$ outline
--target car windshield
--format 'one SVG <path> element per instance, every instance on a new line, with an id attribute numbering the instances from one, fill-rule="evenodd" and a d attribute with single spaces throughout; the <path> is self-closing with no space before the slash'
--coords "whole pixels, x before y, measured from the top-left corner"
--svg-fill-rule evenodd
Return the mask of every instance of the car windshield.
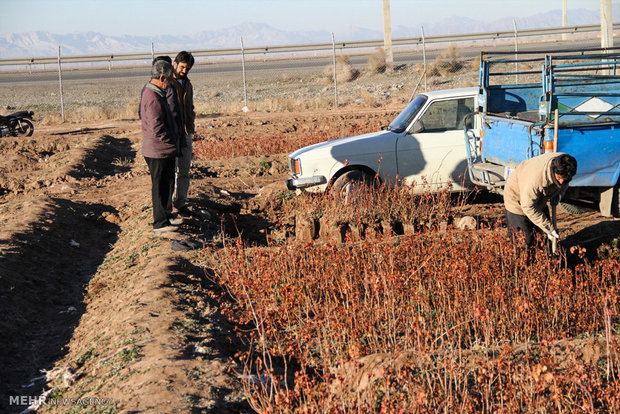
<path id="1" fill-rule="evenodd" d="M 398 133 L 403 132 L 408 126 L 415 115 L 428 99 L 426 95 L 417 95 L 414 99 L 389 125 L 387 129 Z"/>

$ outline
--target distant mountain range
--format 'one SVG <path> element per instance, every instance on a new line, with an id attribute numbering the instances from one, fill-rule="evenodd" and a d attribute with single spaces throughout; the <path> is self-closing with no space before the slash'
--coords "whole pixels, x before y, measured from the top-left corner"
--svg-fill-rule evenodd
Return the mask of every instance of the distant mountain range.
<path id="1" fill-rule="evenodd" d="M 57 56 L 59 44 L 63 56 L 76 55 L 135 53 L 149 53 L 153 42 L 156 51 L 197 50 L 240 47 L 241 36 L 246 47 L 317 43 L 331 43 L 331 33 L 327 31 L 283 31 L 261 23 L 244 23 L 229 28 L 207 31 L 202 31 L 192 35 L 160 35 L 155 37 L 143 36 L 110 36 L 92 32 L 59 35 L 44 31 L 10 34 L 0 34 L 0 58 L 39 57 Z M 462 17 L 451 17 L 424 25 L 425 36 L 496 31 L 513 30 L 513 19 L 507 18 L 491 21 L 476 20 Z M 561 26 L 562 14 L 560 9 L 549 12 L 515 19 L 518 29 L 544 28 Z M 383 35 L 382 31 L 353 27 L 334 30 L 336 41 L 371 40 L 381 39 Z M 595 24 L 600 22 L 599 11 L 576 9 L 568 12 L 568 22 L 569 26 Z M 392 38 L 417 37 L 421 35 L 421 26 L 394 26 L 392 30 Z M 620 5 L 616 3 L 613 7 L 614 21 L 620 21 Z"/>

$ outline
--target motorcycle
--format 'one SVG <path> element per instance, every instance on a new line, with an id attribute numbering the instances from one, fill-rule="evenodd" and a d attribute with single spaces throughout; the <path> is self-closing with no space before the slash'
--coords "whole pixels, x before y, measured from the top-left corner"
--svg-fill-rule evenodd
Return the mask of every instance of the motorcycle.
<path id="1" fill-rule="evenodd" d="M 0 115 L 0 137 L 5 136 L 31 136 L 35 130 L 32 122 L 34 113 L 33 111 L 19 111 L 5 116 Z"/>

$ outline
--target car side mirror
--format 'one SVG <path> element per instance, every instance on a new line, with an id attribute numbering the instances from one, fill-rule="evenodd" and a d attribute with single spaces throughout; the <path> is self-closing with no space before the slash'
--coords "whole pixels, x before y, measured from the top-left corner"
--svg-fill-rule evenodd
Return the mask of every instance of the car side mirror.
<path id="1" fill-rule="evenodd" d="M 424 124 L 422 120 L 418 120 L 416 121 L 415 121 L 412 127 L 411 133 L 415 134 L 416 133 L 420 133 L 424 131 L 425 129 Z"/>

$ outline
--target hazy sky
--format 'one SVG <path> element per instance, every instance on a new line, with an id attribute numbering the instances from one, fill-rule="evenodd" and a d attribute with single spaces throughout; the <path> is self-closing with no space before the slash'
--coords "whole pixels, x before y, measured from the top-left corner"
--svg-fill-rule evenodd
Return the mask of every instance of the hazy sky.
<path id="1" fill-rule="evenodd" d="M 186 34 L 229 27 L 246 22 L 264 23 L 281 30 L 326 30 L 333 31 L 352 26 L 378 30 L 382 29 L 382 0 L 48 0 L 0 0 L 0 33 L 18 33 L 42 30 L 58 34 L 79 33 L 89 31 L 99 32 L 108 35 L 124 35 Z M 392 26 L 417 26 L 426 22 L 430 23 L 452 16 L 463 16 L 480 20 L 487 19 L 491 20 L 503 17 L 520 17 L 562 8 L 562 0 L 391 0 Z M 599 11 L 600 0 L 568 0 L 568 9 L 584 8 Z"/>

